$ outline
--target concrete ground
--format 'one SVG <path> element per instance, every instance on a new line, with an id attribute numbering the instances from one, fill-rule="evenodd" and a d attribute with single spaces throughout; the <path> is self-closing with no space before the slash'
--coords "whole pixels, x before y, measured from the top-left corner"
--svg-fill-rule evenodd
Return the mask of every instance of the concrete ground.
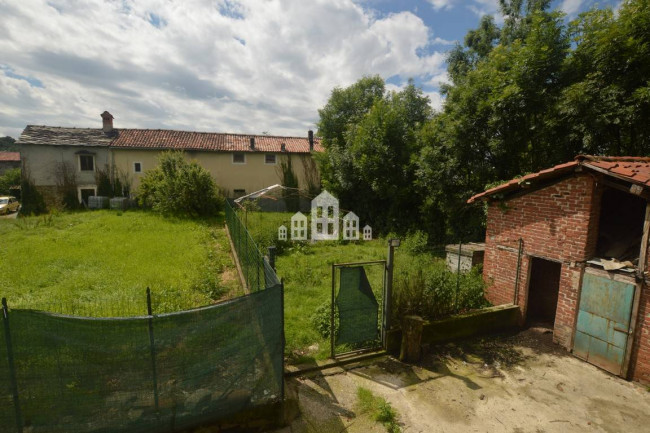
<path id="1" fill-rule="evenodd" d="M 397 412 L 402 432 L 510 432 L 514 433 L 571 432 L 650 432 L 650 388 L 615 377 L 572 356 L 551 342 L 551 332 L 542 328 L 533 328 L 517 334 L 483 338 L 433 348 L 418 365 L 411 366 L 390 358 L 380 358 L 368 363 L 327 370 L 288 380 L 288 395 L 298 399 L 301 415 L 289 426 L 275 433 L 330 432 L 385 432 L 386 428 L 372 419 L 370 415 L 360 413 L 357 398 L 357 388 L 363 387 L 386 399 Z"/>

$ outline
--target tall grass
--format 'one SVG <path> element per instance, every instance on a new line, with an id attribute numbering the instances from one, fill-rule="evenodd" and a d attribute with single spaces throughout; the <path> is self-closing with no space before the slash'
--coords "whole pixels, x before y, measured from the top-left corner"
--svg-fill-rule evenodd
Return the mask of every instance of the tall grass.
<path id="1" fill-rule="evenodd" d="M 146 314 L 146 288 L 151 287 L 154 313 L 169 312 L 208 304 L 241 291 L 226 236 L 223 230 L 223 219 L 196 221 L 166 218 L 143 211 L 116 212 L 110 211 L 96 211 L 55 214 L 11 220 L 0 220 L 0 274 L 3 280 L 0 296 L 7 297 L 10 307 L 33 308 L 65 313 L 95 316 L 138 315 Z"/>

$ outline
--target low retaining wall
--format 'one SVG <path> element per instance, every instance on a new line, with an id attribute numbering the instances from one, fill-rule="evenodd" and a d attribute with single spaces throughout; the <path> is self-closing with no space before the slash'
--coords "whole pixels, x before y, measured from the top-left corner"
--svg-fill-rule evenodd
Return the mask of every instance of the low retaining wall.
<path id="1" fill-rule="evenodd" d="M 393 354 L 402 353 L 401 358 L 412 358 L 405 353 L 419 354 L 420 347 L 425 344 L 433 345 L 470 337 L 504 330 L 517 327 L 519 319 L 519 307 L 511 304 L 486 308 L 468 313 L 461 314 L 437 321 L 425 321 L 415 316 L 409 316 L 402 325 L 402 329 L 390 331 L 387 336 L 387 351 Z"/>

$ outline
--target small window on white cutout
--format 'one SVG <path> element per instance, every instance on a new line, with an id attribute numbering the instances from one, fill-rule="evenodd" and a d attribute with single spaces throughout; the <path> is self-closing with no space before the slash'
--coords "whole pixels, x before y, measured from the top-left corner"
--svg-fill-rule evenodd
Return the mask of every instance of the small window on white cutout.
<path id="1" fill-rule="evenodd" d="M 265 154 L 265 164 L 276 164 L 276 155 L 274 154 Z"/>
<path id="2" fill-rule="evenodd" d="M 134 173 L 141 173 L 142 171 L 142 163 L 138 162 L 134 162 L 134 166 L 133 164 L 134 169 Z"/>
<path id="3" fill-rule="evenodd" d="M 235 164 L 245 164 L 246 162 L 245 154 L 243 153 L 233 153 L 232 159 L 232 163 Z"/>

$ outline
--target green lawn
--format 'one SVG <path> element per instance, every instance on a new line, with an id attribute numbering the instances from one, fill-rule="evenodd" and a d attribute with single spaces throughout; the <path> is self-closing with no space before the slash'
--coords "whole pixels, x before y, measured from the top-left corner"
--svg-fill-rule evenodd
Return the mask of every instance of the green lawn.
<path id="1" fill-rule="evenodd" d="M 146 314 L 146 288 L 151 287 L 154 313 L 170 312 L 204 305 L 243 293 L 231 258 L 229 245 L 223 229 L 223 217 L 210 221 L 194 221 L 165 218 L 145 211 L 93 211 L 0 220 L 0 274 L 3 278 L 0 296 L 7 297 L 10 307 L 44 309 L 57 312 L 97 316 L 136 315 Z"/>

